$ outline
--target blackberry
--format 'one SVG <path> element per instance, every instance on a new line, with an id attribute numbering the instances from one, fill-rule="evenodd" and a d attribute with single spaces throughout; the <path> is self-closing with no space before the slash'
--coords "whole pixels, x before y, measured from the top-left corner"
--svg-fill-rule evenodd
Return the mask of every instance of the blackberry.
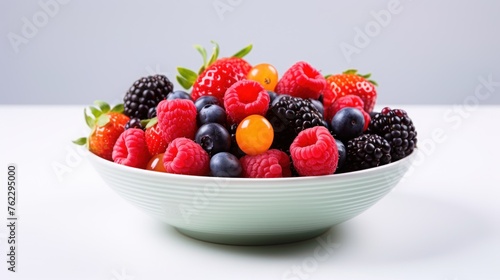
<path id="1" fill-rule="evenodd" d="M 134 82 L 124 97 L 124 114 L 132 118 L 147 119 L 150 108 L 156 107 L 158 103 L 166 98 L 169 93 L 173 91 L 173 85 L 165 75 L 155 75 L 153 76 L 144 77 Z"/>
<path id="2" fill-rule="evenodd" d="M 312 104 L 310 100 L 297 97 L 285 96 L 281 96 L 278 100 L 267 112 L 266 117 L 274 128 L 274 136 L 273 147 L 286 152 L 295 138 L 300 132 L 308 128 L 316 126 L 327 126 L 323 119 L 321 114 L 316 107 Z"/>
<path id="3" fill-rule="evenodd" d="M 379 135 L 388 141 L 391 147 L 391 153 L 392 161 L 396 161 L 403 158 L 412 153 L 417 143 L 417 133 L 411 119 L 404 110 L 398 109 L 391 110 L 389 107 L 384 107 L 380 113 L 375 114 L 372 118 L 367 132 Z"/>
<path id="4" fill-rule="evenodd" d="M 150 108 L 149 108 L 147 116 L 148 119 L 151 119 L 157 116 L 156 107 L 152 107 Z"/>
<path id="5" fill-rule="evenodd" d="M 391 162 L 391 147 L 387 140 L 380 136 L 375 134 L 364 134 L 348 141 L 346 149 L 347 151 L 347 156 L 344 167 L 345 171 L 352 171 L 365 169 L 382 165 L 387 164 Z"/>
<path id="6" fill-rule="evenodd" d="M 144 129 L 139 118 L 132 118 L 126 123 L 125 128 L 125 130 L 132 128 L 135 128 Z"/>

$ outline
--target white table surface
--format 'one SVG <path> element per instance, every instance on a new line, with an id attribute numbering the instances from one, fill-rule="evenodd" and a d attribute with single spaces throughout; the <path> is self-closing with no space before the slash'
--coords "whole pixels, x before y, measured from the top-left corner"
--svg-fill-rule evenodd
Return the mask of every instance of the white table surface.
<path id="1" fill-rule="evenodd" d="M 12 106 L 0 105 L 0 178 L 2 186 L 0 193 L 0 259 L 5 260 L 7 245 L 6 197 L 7 165 L 14 162 L 18 168 L 18 232 L 17 273 L 8 272 L 4 260 L 0 266 L 0 279 L 91 279 L 95 280 L 204 279 L 432 279 L 440 280 L 500 279 L 500 128 L 500 106 L 483 107 L 451 106 L 403 106 L 412 117 L 418 131 L 421 154 L 408 174 L 395 189 L 370 209 L 351 220 L 335 227 L 322 237 L 336 245 L 329 251 L 323 251 L 320 260 L 314 252 L 323 250 L 317 239 L 291 244 L 259 247 L 225 246 L 194 240 L 151 218 L 128 203 L 108 188 L 71 141 L 87 133 L 82 114 L 83 106 Z M 57 175 L 53 168 L 57 166 L 66 173 Z"/>

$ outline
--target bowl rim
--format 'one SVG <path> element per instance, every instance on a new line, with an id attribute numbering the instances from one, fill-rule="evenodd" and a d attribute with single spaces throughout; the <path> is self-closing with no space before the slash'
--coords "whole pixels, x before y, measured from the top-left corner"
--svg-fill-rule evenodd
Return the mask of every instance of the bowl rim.
<path id="1" fill-rule="evenodd" d="M 133 173 L 140 176 L 149 176 L 150 178 L 170 180 L 189 180 L 195 182 L 203 182 L 205 183 L 210 180 L 227 180 L 236 183 L 247 183 L 256 182 L 260 183 L 273 182 L 294 182 L 335 179 L 333 178 L 339 178 L 337 179 L 367 175 L 393 168 L 394 166 L 407 164 L 411 165 L 418 151 L 416 147 L 412 153 L 401 159 L 381 166 L 360 170 L 337 174 L 321 175 L 312 176 L 292 177 L 266 178 L 253 178 L 231 177 L 222 177 L 178 174 L 154 171 L 122 165 L 105 159 L 98 156 L 87 150 L 88 153 L 91 160 L 97 162 L 110 168 L 117 169 L 121 172 Z"/>

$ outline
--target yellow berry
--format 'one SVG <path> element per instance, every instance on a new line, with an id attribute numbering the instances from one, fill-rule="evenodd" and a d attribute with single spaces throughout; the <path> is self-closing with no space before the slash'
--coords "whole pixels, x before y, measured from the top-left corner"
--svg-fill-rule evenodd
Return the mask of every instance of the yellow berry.
<path id="1" fill-rule="evenodd" d="M 236 141 L 240 149 L 245 153 L 249 155 L 255 155 L 263 153 L 269 149 L 273 141 L 274 135 L 274 131 L 272 126 L 268 120 L 264 117 L 260 115 L 250 115 L 241 121 L 236 130 Z"/>
<path id="2" fill-rule="evenodd" d="M 275 87 L 278 82 L 278 73 L 275 67 L 270 64 L 266 63 L 262 63 L 256 65 L 248 72 L 247 77 L 248 80 L 253 80 L 259 82 L 266 90 L 270 91 L 274 91 Z"/>

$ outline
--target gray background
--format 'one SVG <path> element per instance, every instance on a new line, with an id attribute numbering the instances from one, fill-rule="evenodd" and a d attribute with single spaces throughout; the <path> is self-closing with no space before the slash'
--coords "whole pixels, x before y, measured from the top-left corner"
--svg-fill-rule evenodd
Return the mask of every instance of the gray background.
<path id="1" fill-rule="evenodd" d="M 467 103 L 500 104 L 500 86 L 494 87 L 488 95 L 475 95 L 476 88 L 481 86 L 480 77 L 500 82 L 500 38 L 498 30 L 500 26 L 500 1 L 438 1 L 418 0 L 309 1 L 221 0 L 163 1 L 75 1 L 62 0 L 20 1 L 9 0 L 0 2 L 0 51 L 0 77 L 1 87 L 0 104 L 89 104 L 98 98 L 113 103 L 119 102 L 128 88 L 136 79 L 154 72 L 164 73 L 174 82 L 177 65 L 195 69 L 201 64 L 201 58 L 192 46 L 199 43 L 211 49 L 210 40 L 215 40 L 221 44 L 221 54 L 228 56 L 249 43 L 254 43 L 254 49 L 247 58 L 250 63 L 270 62 L 282 73 L 296 61 L 306 60 L 325 74 L 339 72 L 349 68 L 356 68 L 365 73 L 370 71 L 379 84 L 379 104 L 463 104 Z M 364 29 L 372 26 L 373 36 L 348 60 L 339 47 L 344 43 L 355 46 L 356 28 Z M 399 1 L 398 12 L 378 30 L 373 29 L 375 19 L 372 13 L 384 10 Z M 16 47 L 10 40 L 15 35 L 25 39 Z M 49 3 L 49 9 L 40 3 Z"/>

